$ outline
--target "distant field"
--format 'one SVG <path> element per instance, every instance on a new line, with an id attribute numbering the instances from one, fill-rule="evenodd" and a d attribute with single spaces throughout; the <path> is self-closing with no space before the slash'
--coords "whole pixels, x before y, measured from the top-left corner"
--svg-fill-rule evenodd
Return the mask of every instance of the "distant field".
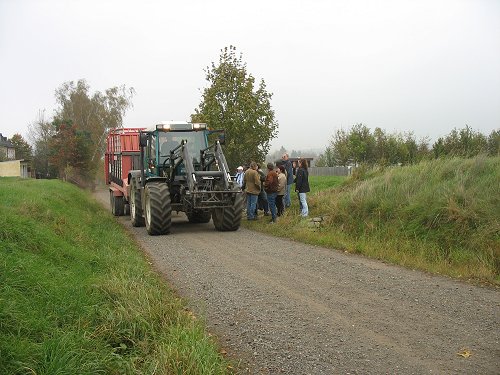
<path id="1" fill-rule="evenodd" d="M 217 346 L 205 331 L 203 324 L 194 317 L 151 269 L 147 261 L 133 240 L 114 218 L 86 193 L 71 185 L 55 180 L 25 180 L 0 177 L 0 374 L 228 374 L 231 368 L 218 352 Z"/>
<path id="2" fill-rule="evenodd" d="M 439 159 L 404 167 L 397 167 L 357 174 L 344 180 L 330 177 L 310 177 L 311 192 L 308 196 L 310 217 L 323 217 L 320 227 L 311 226 L 310 221 L 299 220 L 298 203 L 294 194 L 292 206 L 275 226 L 268 226 L 267 221 L 243 222 L 246 227 L 305 242 L 362 254 L 396 264 L 460 278 L 500 284 L 500 157 L 477 157 L 472 159 Z"/>

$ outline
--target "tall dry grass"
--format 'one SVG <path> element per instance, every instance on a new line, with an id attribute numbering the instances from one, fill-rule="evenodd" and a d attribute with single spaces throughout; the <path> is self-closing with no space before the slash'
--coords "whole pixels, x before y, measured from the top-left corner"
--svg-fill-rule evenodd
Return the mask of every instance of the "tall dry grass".
<path id="1" fill-rule="evenodd" d="M 456 277 L 476 279 L 496 283 L 500 281 L 500 157 L 479 156 L 471 159 L 454 158 L 425 161 L 415 165 L 374 170 L 359 170 L 353 177 L 336 187 L 319 190 L 311 178 L 312 191 L 308 196 L 310 215 L 324 217 L 321 227 L 317 228 L 299 219 L 296 201 L 277 226 L 270 228 L 260 223 L 244 224 L 250 227 L 307 242 L 355 252 L 405 266 Z"/>

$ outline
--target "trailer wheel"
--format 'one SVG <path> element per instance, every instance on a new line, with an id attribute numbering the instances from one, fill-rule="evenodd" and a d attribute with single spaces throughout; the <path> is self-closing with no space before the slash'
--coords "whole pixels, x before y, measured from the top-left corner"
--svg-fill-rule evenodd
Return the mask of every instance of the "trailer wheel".
<path id="1" fill-rule="evenodd" d="M 137 227 L 144 226 L 145 222 L 143 217 L 142 206 L 141 194 L 139 189 L 137 185 L 137 182 L 134 178 L 131 183 L 129 202 L 130 206 L 130 214 L 132 226 Z"/>
<path id="2" fill-rule="evenodd" d="M 234 231 L 238 230 L 240 226 L 243 209 L 243 197 L 241 193 L 237 193 L 235 199 L 235 201 L 232 207 L 215 208 L 212 213 L 212 217 L 215 228 L 219 231 Z"/>
<path id="3" fill-rule="evenodd" d="M 124 213 L 124 201 L 122 196 L 115 196 L 111 190 L 110 192 L 110 197 L 111 211 L 114 216 L 122 216 Z"/>
<path id="4" fill-rule="evenodd" d="M 151 235 L 158 235 L 170 233 L 171 223 L 171 202 L 169 190 L 167 184 L 163 182 L 149 182 L 145 188 L 145 221 L 147 232 Z"/>
<path id="5" fill-rule="evenodd" d="M 210 221 L 211 217 L 211 213 L 210 211 L 196 210 L 192 210 L 191 212 L 187 213 L 187 216 L 190 223 L 207 223 Z"/>

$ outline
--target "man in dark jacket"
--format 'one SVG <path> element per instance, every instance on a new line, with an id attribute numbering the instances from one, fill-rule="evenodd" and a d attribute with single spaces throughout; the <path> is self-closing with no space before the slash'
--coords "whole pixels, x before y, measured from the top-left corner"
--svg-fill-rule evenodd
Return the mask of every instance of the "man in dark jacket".
<path id="1" fill-rule="evenodd" d="M 307 161 L 303 159 L 299 159 L 296 181 L 295 190 L 298 194 L 300 204 L 301 212 L 301 217 L 308 217 L 308 211 L 307 198 L 306 193 L 310 191 L 308 179 L 308 170 Z"/>
<path id="2" fill-rule="evenodd" d="M 294 181 L 294 177 L 293 173 L 292 164 L 287 153 L 283 154 L 282 159 L 283 163 L 282 164 L 285 169 L 287 176 L 287 184 L 285 193 L 284 200 L 285 207 L 290 207 L 291 203 L 291 195 L 290 197 L 291 189 L 291 185 L 292 185 Z"/>

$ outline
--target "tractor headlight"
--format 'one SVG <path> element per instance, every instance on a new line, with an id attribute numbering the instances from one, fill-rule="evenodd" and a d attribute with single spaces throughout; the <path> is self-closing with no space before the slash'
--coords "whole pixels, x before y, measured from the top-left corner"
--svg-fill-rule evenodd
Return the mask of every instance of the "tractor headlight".
<path id="1" fill-rule="evenodd" d="M 208 126 L 204 123 L 194 123 L 192 124 L 193 126 L 193 130 L 205 130 L 207 127 Z"/>
<path id="2" fill-rule="evenodd" d="M 171 128 L 171 124 L 158 124 L 157 126 L 157 130 L 170 131 Z"/>

